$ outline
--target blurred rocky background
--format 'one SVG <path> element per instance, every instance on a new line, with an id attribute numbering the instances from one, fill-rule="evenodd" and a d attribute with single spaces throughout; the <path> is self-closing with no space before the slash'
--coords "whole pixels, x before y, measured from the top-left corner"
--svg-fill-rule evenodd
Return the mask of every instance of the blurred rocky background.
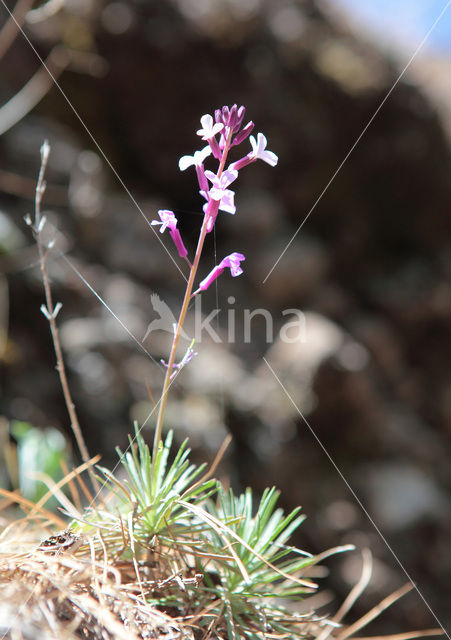
<path id="1" fill-rule="evenodd" d="M 55 298 L 64 304 L 59 319 L 72 390 L 90 452 L 103 454 L 103 464 L 115 464 L 114 445 L 124 446 L 133 420 L 146 421 L 152 410 L 146 383 L 157 398 L 163 378 L 158 362 L 168 354 L 169 334 L 156 330 L 142 343 L 148 325 L 156 316 L 149 295 L 155 291 L 177 315 L 184 279 L 147 223 L 161 207 L 175 210 L 186 244 L 194 249 L 201 208 L 194 173 L 178 171 L 178 158 L 200 147 L 195 135 L 201 115 L 225 104 L 242 103 L 280 160 L 276 170 L 261 163 L 241 172 L 237 190 L 237 215 L 222 214 L 205 253 L 201 276 L 231 250 L 246 253 L 245 274 L 234 281 L 226 275 L 201 299 L 204 317 L 217 307 L 223 310 L 211 324 L 221 341 L 205 338 L 195 347 L 199 354 L 179 377 L 168 412 L 168 425 L 190 437 L 195 456 L 211 459 L 228 430 L 235 438 L 223 470 L 235 487 L 278 485 L 286 509 L 301 504 L 308 516 L 297 543 L 315 553 L 344 542 L 371 549 L 375 557 L 374 579 L 355 611 L 360 614 L 407 580 L 401 562 L 442 623 L 450 629 L 449 588 L 451 577 L 450 525 L 451 337 L 451 163 L 449 134 L 451 127 L 450 49 L 424 47 L 366 128 L 441 9 L 441 4 L 406 42 L 389 32 L 385 3 L 379 5 L 385 24 L 354 11 L 353 3 L 282 0 L 51 0 L 42 3 L 20 0 L 6 3 L 26 34 L 18 33 L 4 6 L 0 6 L 0 269 L 0 330 L 2 442 L 9 420 L 23 420 L 41 428 L 56 427 L 70 436 L 47 323 L 39 309 L 43 299 L 35 246 L 22 219 L 32 210 L 41 142 L 48 137 L 51 147 L 44 207 L 56 247 L 49 262 Z M 414 591 L 368 630 L 374 634 L 437 626 L 420 596 Z M 333 611 L 359 577 L 360 557 L 350 554 L 330 563 L 332 574 L 325 582 L 337 598 L 325 608 Z M 251 336 L 244 336 L 243 310 L 268 309 L 274 326 L 268 336 L 263 316 L 253 318 Z M 301 309 L 306 324 L 296 340 L 287 344 L 289 318 L 283 310 Z M 354 491 L 399 559 L 399 564 L 353 496 Z M 136 338 L 131 337 L 93 293 L 92 288 Z M 237 326 L 235 341 L 228 341 L 231 313 Z M 261 357 L 265 357 L 293 400 L 293 404 Z M 55 87 L 39 58 L 59 81 Z M 151 440 L 152 418 L 145 427 Z M 173 257 L 173 247 L 160 236 Z"/>

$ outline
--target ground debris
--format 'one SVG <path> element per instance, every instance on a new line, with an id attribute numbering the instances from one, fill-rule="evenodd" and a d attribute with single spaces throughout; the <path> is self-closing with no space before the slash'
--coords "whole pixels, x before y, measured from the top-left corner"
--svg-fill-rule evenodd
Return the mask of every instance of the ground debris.
<path id="1" fill-rule="evenodd" d="M 69 553 L 50 553 L 42 551 L 42 543 L 34 552 L 23 554 L 0 554 L 0 637 L 10 640 L 129 640 L 189 640 L 193 637 L 191 631 L 182 627 L 178 622 L 145 601 L 138 595 L 139 589 L 131 589 L 122 583 L 120 572 L 104 558 L 101 562 L 91 555 L 88 544 L 75 556 Z"/>

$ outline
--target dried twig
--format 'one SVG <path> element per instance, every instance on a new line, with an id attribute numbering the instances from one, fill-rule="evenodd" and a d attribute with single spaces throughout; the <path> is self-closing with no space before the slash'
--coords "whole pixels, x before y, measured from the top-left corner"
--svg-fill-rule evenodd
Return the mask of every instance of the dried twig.
<path id="1" fill-rule="evenodd" d="M 0 32 L 0 59 L 2 59 L 5 54 L 13 43 L 19 32 L 27 13 L 33 5 L 34 0 L 18 0 L 14 9 L 5 23 Z"/>
<path id="2" fill-rule="evenodd" d="M 48 0 L 44 3 L 27 13 L 26 20 L 28 24 L 35 24 L 44 21 L 58 13 L 64 6 L 66 0 Z"/>
<path id="3" fill-rule="evenodd" d="M 21 120 L 34 108 L 53 86 L 55 81 L 68 65 L 70 61 L 69 55 L 64 47 L 58 45 L 53 48 L 45 62 L 25 85 L 4 105 L 0 108 L 0 135 L 4 133 Z"/>
<path id="4" fill-rule="evenodd" d="M 383 636 L 373 636 L 357 637 L 352 640 L 412 640 L 417 638 L 422 639 L 426 637 L 445 635 L 444 634 L 443 630 L 439 628 L 429 629 L 410 632 L 389 635 Z"/>
<path id="5" fill-rule="evenodd" d="M 377 605 L 370 610 L 358 620 L 336 635 L 336 640 L 345 640 L 364 627 L 377 617 L 385 610 L 407 593 L 413 589 L 412 583 L 408 583 L 385 598 Z"/>
<path id="6" fill-rule="evenodd" d="M 82 433 L 73 401 L 70 393 L 56 321 L 56 317 L 62 306 L 60 302 L 54 305 L 47 267 L 47 259 L 53 243 L 45 244 L 42 233 L 47 219 L 41 213 L 41 202 L 46 188 L 44 177 L 50 150 L 48 142 L 44 141 L 41 150 L 41 164 L 36 188 L 35 203 L 35 215 L 34 222 L 28 217 L 27 222 L 31 227 L 35 236 L 38 248 L 39 259 L 46 300 L 46 304 L 41 306 L 41 310 L 49 322 L 57 363 L 57 368 L 72 429 L 84 463 L 88 465 L 88 470 L 95 492 L 100 492 L 100 485 L 89 463 L 89 454 Z"/>
<path id="7" fill-rule="evenodd" d="M 330 623 L 340 623 L 343 618 L 349 611 L 366 588 L 370 580 L 372 573 L 372 568 L 373 564 L 372 559 L 372 555 L 369 549 L 362 549 L 362 571 L 360 579 L 354 586 L 334 616 L 329 619 Z M 334 632 L 334 628 L 331 624 L 322 631 L 316 640 L 326 640 Z"/>

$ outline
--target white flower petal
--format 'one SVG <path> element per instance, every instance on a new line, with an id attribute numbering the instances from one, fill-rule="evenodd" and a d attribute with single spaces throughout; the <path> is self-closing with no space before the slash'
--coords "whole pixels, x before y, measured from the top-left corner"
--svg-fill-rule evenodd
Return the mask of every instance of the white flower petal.
<path id="1" fill-rule="evenodd" d="M 222 187 L 226 187 L 232 183 L 238 176 L 238 171 L 229 169 L 229 170 L 224 171 L 224 173 L 222 174 L 220 182 Z"/>
<path id="2" fill-rule="evenodd" d="M 265 151 L 260 157 L 260 158 L 271 166 L 276 166 L 278 162 L 278 156 L 274 153 L 269 151 Z"/>
<path id="3" fill-rule="evenodd" d="M 250 136 L 250 141 L 252 148 L 251 156 L 257 159 L 260 159 L 272 166 L 276 165 L 278 161 L 277 155 L 270 151 L 266 150 L 267 140 L 265 136 L 261 133 L 257 133 L 257 140 L 252 136 Z"/>
<path id="4" fill-rule="evenodd" d="M 212 184 L 217 185 L 218 183 L 219 182 L 215 173 L 209 170 L 205 170 L 205 175 L 207 178 Z"/>
<path id="5" fill-rule="evenodd" d="M 211 155 L 212 151 L 210 146 L 206 145 L 203 149 L 194 153 L 194 159 L 196 164 L 198 165 L 203 164 L 203 163 L 208 156 Z"/>
<path id="6" fill-rule="evenodd" d="M 214 186 L 208 191 L 209 195 L 212 199 L 216 201 L 220 201 L 224 194 L 224 190 Z"/>
<path id="7" fill-rule="evenodd" d="M 202 128 L 197 131 L 197 135 L 201 136 L 203 140 L 207 140 L 212 138 L 224 128 L 224 124 L 220 123 L 213 124 L 213 117 L 209 114 L 205 114 L 201 119 Z"/>
<path id="8" fill-rule="evenodd" d="M 220 202 L 219 209 L 223 211 L 231 214 L 235 214 L 236 210 L 234 203 L 234 197 L 235 193 L 231 190 L 225 190 L 222 197 Z"/>
<path id="9" fill-rule="evenodd" d="M 186 170 L 189 167 L 195 164 L 195 161 L 193 156 L 185 155 L 179 159 L 179 169 L 182 171 Z"/>

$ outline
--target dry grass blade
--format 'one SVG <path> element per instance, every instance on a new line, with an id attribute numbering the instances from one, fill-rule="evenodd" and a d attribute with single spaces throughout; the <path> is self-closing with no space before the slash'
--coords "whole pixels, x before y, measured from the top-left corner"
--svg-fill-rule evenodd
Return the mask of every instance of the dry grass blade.
<path id="1" fill-rule="evenodd" d="M 36 504 L 17 493 L 0 488 L 0 495 L 3 495 L 8 500 L 4 504 L 5 508 L 12 503 L 18 504 L 27 514 L 26 518 L 14 521 L 13 525 L 19 527 L 16 532 L 16 538 L 20 538 L 20 535 L 31 519 L 43 519 L 60 529 L 64 529 L 67 523 L 60 517 L 52 512 L 45 509 L 44 506 L 48 500 L 54 496 L 54 489 L 58 490 L 76 478 L 83 488 L 83 486 L 80 474 L 98 462 L 101 456 L 97 455 L 92 458 L 86 463 L 80 465 L 70 472 L 57 483 L 52 483 L 52 487 Z M 76 508 L 70 503 L 70 508 L 69 517 L 73 517 Z"/>
<path id="2" fill-rule="evenodd" d="M 60 45 L 56 45 L 51 51 L 46 60 L 44 65 L 39 67 L 35 74 L 32 77 L 9 101 L 0 108 L 0 135 L 2 135 L 26 116 L 42 99 L 53 87 L 55 81 L 67 67 L 70 61 L 69 56 L 65 48 Z"/>
<path id="3" fill-rule="evenodd" d="M 19 505 L 26 511 L 27 507 L 31 512 L 27 515 L 27 519 L 31 519 L 36 514 L 43 515 L 50 522 L 62 529 L 66 524 L 64 520 L 57 515 L 45 509 L 40 505 L 39 509 L 37 504 L 23 497 L 18 493 L 0 488 L 0 495 L 8 498 L 11 502 Z M 14 524 L 18 524 L 17 520 Z"/>
<path id="4" fill-rule="evenodd" d="M 87 470 L 96 493 L 100 494 L 100 485 L 89 462 L 90 458 L 86 445 L 70 390 L 63 355 L 56 318 L 62 305 L 54 302 L 47 266 L 47 259 L 55 240 L 46 241 L 42 235 L 46 222 L 46 216 L 42 215 L 41 206 L 46 187 L 44 178 L 50 152 L 50 144 L 45 140 L 40 149 L 41 161 L 36 187 L 34 221 L 28 215 L 25 220 L 30 227 L 36 240 L 41 274 L 45 297 L 45 304 L 41 305 L 41 311 L 48 321 L 56 358 L 58 374 L 72 431 L 78 446 L 83 462 L 87 464 Z M 38 76 L 45 71 L 45 78 L 48 83 L 49 73 L 53 83 L 54 78 L 47 65 L 43 62 L 43 66 L 18 94 L 0 109 L 0 132 L 5 130 L 3 120 L 8 120 L 8 108 L 12 113 L 10 119 L 16 118 L 20 107 L 17 103 L 30 101 L 28 94 L 32 92 L 38 93 Z M 48 58 L 48 64 L 52 61 L 61 71 L 67 66 L 69 59 L 66 50 L 57 44 L 52 50 Z"/>
<path id="5" fill-rule="evenodd" d="M 336 640 L 344 640 L 353 635 L 358 631 L 363 628 L 382 613 L 385 610 L 402 597 L 413 589 L 413 584 L 408 583 L 385 598 L 358 620 L 354 623 L 346 628 L 340 633 L 336 634 Z"/>
<path id="6" fill-rule="evenodd" d="M 412 640 L 416 638 L 421 638 L 442 635 L 444 635 L 443 629 L 428 629 L 420 631 L 409 632 L 389 635 L 385 636 L 375 636 L 355 637 L 354 640 Z"/>
<path id="7" fill-rule="evenodd" d="M 92 468 L 101 458 L 101 454 L 99 454 L 82 463 L 59 481 L 55 485 L 56 488 L 59 489 L 66 485 L 74 478 L 80 479 L 79 477 L 81 473 Z M 41 508 L 53 495 L 53 489 L 49 489 L 49 490 L 36 504 L 37 509 Z"/>
<path id="8" fill-rule="evenodd" d="M 21 26 L 27 13 L 32 6 L 34 0 L 18 0 L 14 9 L 0 31 L 0 59 L 2 59 L 4 55 L 8 50 L 20 31 Z"/>
<path id="9" fill-rule="evenodd" d="M 355 546 L 351 544 L 347 544 L 331 548 L 314 556 L 315 563 L 317 564 L 321 562 L 325 559 L 331 556 L 336 554 L 355 550 Z"/>
<path id="10" fill-rule="evenodd" d="M 233 439 L 231 435 L 228 435 L 224 440 L 215 457 L 211 465 L 209 470 L 198 480 L 192 485 L 186 493 L 190 492 L 194 489 L 201 485 L 209 479 L 213 477 L 215 473 L 217 468 L 221 461 L 226 451 Z M 186 494 L 182 495 L 182 499 L 186 496 L 184 495 Z"/>
<path id="11" fill-rule="evenodd" d="M 373 565 L 371 552 L 367 549 L 363 549 L 361 553 L 362 557 L 362 571 L 359 581 L 354 586 L 345 599 L 335 615 L 329 621 L 333 623 L 339 623 L 352 607 L 357 600 L 365 590 L 371 578 Z M 317 640 L 326 640 L 333 631 L 333 627 L 328 627 L 318 636 Z"/>
<path id="12" fill-rule="evenodd" d="M 43 472 L 29 472 L 29 477 L 36 480 L 39 480 L 46 485 L 51 494 L 67 512 L 71 514 L 71 518 L 77 518 L 80 514 L 72 502 L 68 499 L 55 481 L 47 474 Z M 64 485 L 68 480 L 64 477 Z"/>
<path id="13" fill-rule="evenodd" d="M 69 469 L 65 460 L 63 458 L 61 461 L 61 467 L 65 478 L 67 478 L 67 482 L 71 496 L 72 502 L 75 506 L 77 510 L 80 514 L 82 510 L 82 506 L 79 492 L 73 478 L 72 477 L 68 477 L 70 473 Z"/>
<path id="14" fill-rule="evenodd" d="M 129 512 L 127 519 L 129 538 L 132 555 L 133 564 L 140 592 L 142 597 L 143 603 L 145 603 L 145 598 L 137 560 L 134 541 L 133 524 L 133 513 Z"/>
<path id="15" fill-rule="evenodd" d="M 332 619 L 335 622 L 339 622 L 349 611 L 368 585 L 371 578 L 373 566 L 373 561 L 371 551 L 365 548 L 361 551 L 362 559 L 362 572 L 359 580 L 350 592 L 335 615 Z"/>

